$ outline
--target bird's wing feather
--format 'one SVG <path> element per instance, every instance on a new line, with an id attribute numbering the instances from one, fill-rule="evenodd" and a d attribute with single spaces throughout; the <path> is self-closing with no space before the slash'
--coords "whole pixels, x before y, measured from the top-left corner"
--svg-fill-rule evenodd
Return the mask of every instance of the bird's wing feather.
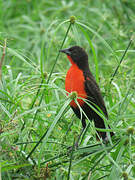
<path id="1" fill-rule="evenodd" d="M 106 117 L 108 117 L 107 111 L 105 106 L 104 101 L 99 88 L 92 74 L 90 73 L 88 73 L 84 72 L 85 80 L 85 88 L 88 95 L 88 100 L 89 100 L 95 104 L 102 110 Z"/>

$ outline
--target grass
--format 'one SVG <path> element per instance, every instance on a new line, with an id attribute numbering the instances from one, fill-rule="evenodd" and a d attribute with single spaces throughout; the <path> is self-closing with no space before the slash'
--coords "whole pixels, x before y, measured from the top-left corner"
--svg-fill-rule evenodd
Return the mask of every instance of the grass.
<path id="1" fill-rule="evenodd" d="M 79 180 L 86 179 L 97 180 L 101 179 L 108 180 L 126 180 L 135 179 L 135 139 L 134 132 L 135 120 L 134 122 L 135 115 L 134 111 L 135 107 L 134 78 L 135 71 L 134 54 L 134 16 L 135 6 L 130 0 L 106 1 L 92 1 L 86 0 L 81 2 L 75 1 L 33 1 L 29 0 L 23 1 L 15 1 L 1 1 L 0 10 L 0 59 L 2 59 L 3 47 L 6 38 L 7 40 L 6 54 L 2 66 L 2 73 L 0 85 L 0 176 L 3 180 L 12 179 L 58 179 L 56 180 L 71 179 Z M 66 73 L 69 67 L 69 63 L 65 56 L 59 55 L 59 50 L 63 47 L 68 47 L 77 44 L 85 48 L 89 55 L 89 62 L 90 68 L 98 83 L 101 89 L 109 115 L 109 120 L 107 121 L 116 135 L 108 145 L 100 144 L 96 141 L 95 134 L 95 128 L 93 123 L 87 121 L 87 128 L 81 142 L 81 144 L 77 150 L 69 152 L 67 148 L 74 145 L 74 141 L 81 128 L 81 123 L 73 113 L 69 106 L 72 96 L 68 99 L 64 88 L 64 82 Z M 124 57 L 122 57 L 130 41 L 131 36 L 133 40 Z M 76 17 L 75 23 L 70 25 L 70 17 L 74 16 Z M 117 67 L 119 67 L 111 83 L 111 79 Z"/>

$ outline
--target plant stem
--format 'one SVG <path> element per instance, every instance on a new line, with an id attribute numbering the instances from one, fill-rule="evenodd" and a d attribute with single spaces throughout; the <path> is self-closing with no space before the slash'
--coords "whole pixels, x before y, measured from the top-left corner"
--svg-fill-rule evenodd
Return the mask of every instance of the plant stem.
<path id="1" fill-rule="evenodd" d="M 120 66 L 129 48 L 132 42 L 132 38 L 131 38 L 126 49 L 125 50 L 123 55 L 122 56 L 120 61 L 113 74 L 112 75 L 110 82 L 110 84 L 111 84 Z"/>

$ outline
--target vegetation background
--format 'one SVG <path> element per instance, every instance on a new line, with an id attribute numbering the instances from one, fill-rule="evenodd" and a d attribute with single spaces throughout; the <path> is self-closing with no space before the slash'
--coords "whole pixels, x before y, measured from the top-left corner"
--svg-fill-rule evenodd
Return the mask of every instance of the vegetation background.
<path id="1" fill-rule="evenodd" d="M 135 138 L 134 134 L 135 116 L 135 52 L 134 47 L 135 11 L 135 5 L 134 1 L 128 0 L 85 0 L 81 1 L 55 0 L 20 0 L 0 0 L 0 55 L 1 63 L 0 70 L 1 74 L 0 91 L 0 179 L 6 180 L 17 179 L 41 179 L 62 180 L 66 179 L 77 180 L 87 179 L 92 180 L 97 180 L 101 179 L 108 180 L 135 180 Z M 93 123 L 88 123 L 88 127 L 78 149 L 74 151 L 69 152 L 68 147 L 73 145 L 74 140 L 81 129 L 81 122 L 78 120 L 69 107 L 69 103 L 72 97 L 67 98 L 64 88 L 64 83 L 65 75 L 70 65 L 66 57 L 59 54 L 59 49 L 63 47 L 68 47 L 76 44 L 85 48 L 89 55 L 89 60 L 90 68 L 100 86 L 109 114 L 109 118 L 108 122 L 115 134 L 115 138 L 106 145 L 96 141 L 95 134 L 95 128 Z M 117 73 L 112 77 L 117 67 L 119 67 Z M 4 48 L 6 52 L 4 56 Z M 125 52 L 128 46 L 127 52 Z"/>

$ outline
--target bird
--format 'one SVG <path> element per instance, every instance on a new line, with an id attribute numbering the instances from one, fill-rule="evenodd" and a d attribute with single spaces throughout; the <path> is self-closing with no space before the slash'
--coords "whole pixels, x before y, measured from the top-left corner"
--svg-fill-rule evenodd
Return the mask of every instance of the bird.
<path id="1" fill-rule="evenodd" d="M 69 61 L 70 61 L 71 65 L 68 71 L 67 72 L 65 80 L 65 89 L 67 93 L 68 96 L 70 94 L 68 93 L 76 92 L 77 94 L 77 104 L 74 99 L 70 102 L 70 106 L 78 118 L 81 119 L 82 125 L 82 130 L 80 134 L 76 143 L 77 148 L 78 147 L 78 143 L 82 134 L 86 127 L 86 119 L 93 120 L 96 128 L 106 129 L 104 121 L 102 117 L 95 110 L 95 108 L 98 112 L 102 112 L 102 113 L 108 120 L 108 115 L 106 107 L 99 87 L 95 79 L 90 70 L 88 60 L 88 55 L 84 49 L 81 47 L 76 45 L 65 49 L 62 49 L 59 51 L 66 54 Z M 103 141 L 107 141 L 108 137 L 106 132 L 97 131 L 97 139 L 102 139 Z M 110 132 L 110 135 L 112 136 L 115 134 L 112 132 Z"/>

